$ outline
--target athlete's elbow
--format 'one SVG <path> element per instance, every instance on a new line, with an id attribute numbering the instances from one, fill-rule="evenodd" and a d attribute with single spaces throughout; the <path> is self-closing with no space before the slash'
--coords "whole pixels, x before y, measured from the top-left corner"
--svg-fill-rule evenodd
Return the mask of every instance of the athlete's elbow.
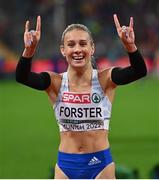
<path id="1" fill-rule="evenodd" d="M 141 73 L 141 77 L 145 77 L 147 74 L 147 69 L 146 64 Z"/>
<path id="2" fill-rule="evenodd" d="M 24 84 L 25 79 L 24 81 L 25 78 L 22 76 L 21 77 L 21 73 L 20 75 L 16 70 L 15 77 L 16 82 L 23 84 Z"/>
<path id="3" fill-rule="evenodd" d="M 16 81 L 20 83 L 22 79 L 21 79 L 19 74 L 16 70 L 15 75 L 15 77 Z"/>
<path id="4" fill-rule="evenodd" d="M 147 74 L 147 68 L 145 67 L 146 68 L 138 73 L 138 78 L 136 79 L 144 78 Z"/>
<path id="5" fill-rule="evenodd" d="M 17 72 L 15 74 L 15 79 L 19 84 L 21 81 L 21 79 Z"/>

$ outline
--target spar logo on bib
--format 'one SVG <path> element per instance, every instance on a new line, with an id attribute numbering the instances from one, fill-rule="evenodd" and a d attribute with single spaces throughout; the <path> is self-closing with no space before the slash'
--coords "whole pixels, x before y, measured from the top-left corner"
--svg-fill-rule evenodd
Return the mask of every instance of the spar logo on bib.
<path id="1" fill-rule="evenodd" d="M 95 103 L 99 103 L 101 100 L 101 98 L 99 94 L 95 93 L 93 93 L 92 96 L 92 101 Z"/>
<path id="2" fill-rule="evenodd" d="M 62 102 L 69 103 L 83 104 L 87 104 L 91 103 L 90 93 L 80 93 L 82 94 L 76 93 L 64 92 L 62 96 Z"/>
<path id="3" fill-rule="evenodd" d="M 91 97 L 90 93 L 80 93 L 82 94 L 76 93 L 64 92 L 62 96 L 62 102 L 69 103 L 84 104 L 90 104 L 91 102 L 95 103 L 99 103 L 101 100 L 101 98 L 99 94 L 95 93 L 93 93 Z"/>

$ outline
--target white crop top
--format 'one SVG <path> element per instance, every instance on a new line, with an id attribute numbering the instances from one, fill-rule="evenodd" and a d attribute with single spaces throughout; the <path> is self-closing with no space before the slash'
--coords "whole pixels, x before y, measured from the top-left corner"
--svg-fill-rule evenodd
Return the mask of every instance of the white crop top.
<path id="1" fill-rule="evenodd" d="M 103 91 L 99 83 L 98 78 L 97 70 L 93 70 L 92 83 L 91 93 L 86 93 L 70 92 L 68 86 L 68 79 L 67 72 L 63 73 L 63 76 L 61 85 L 57 100 L 53 107 L 54 109 L 55 115 L 59 126 L 60 132 L 67 131 L 86 131 L 104 129 L 108 130 L 109 128 L 109 122 L 111 114 L 111 103 L 108 98 L 109 97 L 105 96 Z"/>

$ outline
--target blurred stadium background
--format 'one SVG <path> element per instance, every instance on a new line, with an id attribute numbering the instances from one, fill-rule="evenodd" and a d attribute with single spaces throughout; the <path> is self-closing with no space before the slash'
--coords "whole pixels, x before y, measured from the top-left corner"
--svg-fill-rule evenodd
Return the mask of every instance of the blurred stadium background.
<path id="1" fill-rule="evenodd" d="M 136 34 L 136 43 L 145 58 L 148 70 L 148 76 L 139 81 L 126 86 L 122 86 L 117 89 L 116 98 L 114 103 L 111 122 L 110 137 L 111 147 L 114 159 L 117 165 L 117 178 L 155 178 L 159 169 L 159 83 L 159 1 L 153 0 L 149 1 L 143 0 L 124 0 L 120 2 L 117 0 L 20 0 L 0 0 L 0 178 L 4 179 L 17 178 L 33 179 L 49 178 L 53 177 L 53 168 L 55 164 L 59 140 L 58 130 L 52 109 L 45 93 L 25 87 L 15 82 L 15 69 L 19 58 L 23 50 L 23 39 L 24 25 L 26 20 L 30 20 L 32 28 L 34 29 L 37 15 L 41 15 L 42 19 L 42 37 L 35 56 L 33 66 L 33 70 L 37 72 L 48 70 L 59 72 L 65 71 L 67 66 L 59 51 L 59 46 L 62 33 L 66 26 L 72 23 L 82 23 L 90 28 L 96 44 L 96 52 L 95 57 L 98 69 L 116 65 L 126 66 L 128 62 L 127 55 L 117 35 L 113 20 L 113 14 L 117 13 L 119 17 L 121 24 L 128 24 L 130 15 L 134 17 L 134 27 Z"/>

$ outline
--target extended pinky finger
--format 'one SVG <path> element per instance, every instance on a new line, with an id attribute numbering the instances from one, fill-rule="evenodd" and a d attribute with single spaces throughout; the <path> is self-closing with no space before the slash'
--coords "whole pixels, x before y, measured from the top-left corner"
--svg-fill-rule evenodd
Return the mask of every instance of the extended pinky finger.
<path id="1" fill-rule="evenodd" d="M 25 26 L 25 32 L 27 33 L 29 30 L 29 21 L 26 21 Z"/>
<path id="2" fill-rule="evenodd" d="M 133 17 L 130 17 L 129 27 L 132 28 L 133 28 L 134 24 Z"/>

